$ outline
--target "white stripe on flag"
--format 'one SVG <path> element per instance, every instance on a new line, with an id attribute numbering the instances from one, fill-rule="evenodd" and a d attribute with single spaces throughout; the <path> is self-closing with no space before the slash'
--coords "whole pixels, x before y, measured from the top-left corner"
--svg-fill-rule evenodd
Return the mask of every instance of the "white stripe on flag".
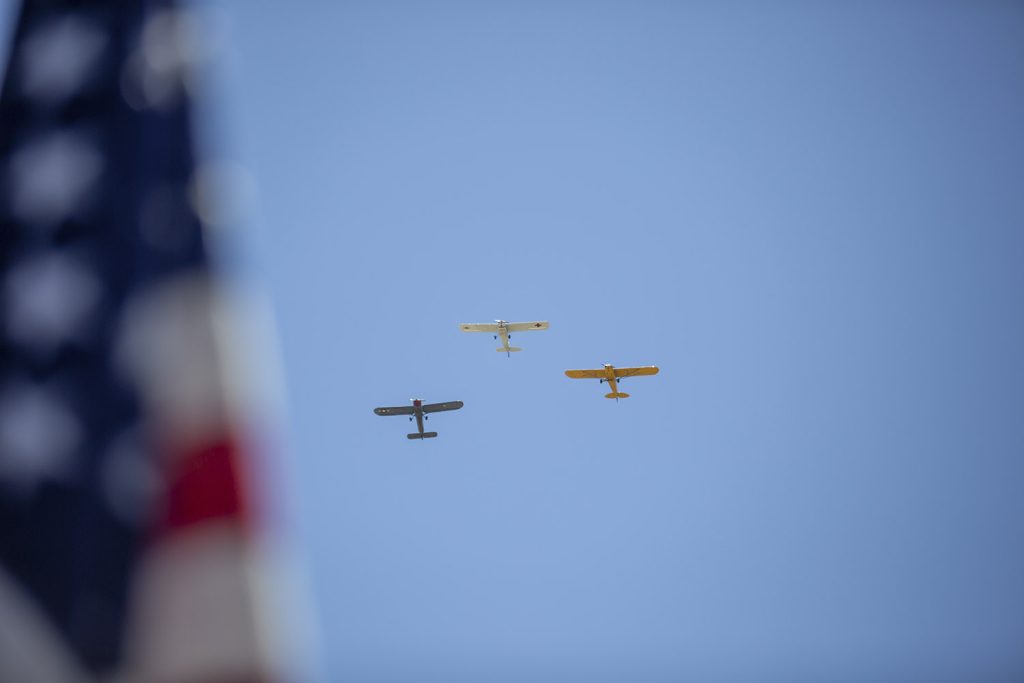
<path id="1" fill-rule="evenodd" d="M 162 436 L 173 436 L 177 451 L 187 450 L 190 443 L 208 441 L 211 435 L 223 435 L 230 420 L 230 412 L 236 403 L 224 374 L 220 336 L 228 308 L 215 281 L 199 273 L 189 273 L 163 282 L 140 294 L 129 304 L 124 315 L 118 349 L 118 360 L 122 369 L 139 382 L 157 433 Z"/>
<path id="2" fill-rule="evenodd" d="M 133 602 L 135 612 L 128 625 L 126 661 L 129 680 L 150 683 L 177 683 L 208 680 L 262 680 L 271 670 L 271 652 L 261 632 L 265 615 L 259 603 L 264 566 L 242 530 L 230 522 L 206 524 L 175 535 L 157 544 L 141 564 Z"/>

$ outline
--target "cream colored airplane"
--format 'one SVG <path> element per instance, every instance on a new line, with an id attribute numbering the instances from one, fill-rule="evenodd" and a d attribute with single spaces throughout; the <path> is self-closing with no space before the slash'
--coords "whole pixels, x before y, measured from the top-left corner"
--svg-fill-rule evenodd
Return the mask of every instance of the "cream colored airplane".
<path id="1" fill-rule="evenodd" d="M 548 321 L 524 322 L 516 322 L 512 323 L 502 320 L 497 320 L 493 323 L 460 324 L 460 329 L 465 332 L 486 332 L 494 334 L 495 339 L 501 338 L 502 347 L 495 349 L 499 352 L 504 351 L 510 358 L 510 353 L 521 351 L 520 347 L 510 347 L 509 342 L 512 332 L 516 332 L 548 329 L 549 325 Z"/>
<path id="2" fill-rule="evenodd" d="M 603 369 L 585 370 L 566 370 L 565 373 L 568 377 L 576 379 L 585 378 L 597 378 L 601 383 L 608 382 L 612 391 L 604 396 L 611 399 L 628 398 L 629 394 L 618 391 L 617 381 L 627 377 L 650 375 L 654 375 L 659 372 L 659 368 L 655 366 L 632 367 L 626 368 L 616 368 L 609 364 L 604 364 Z"/>

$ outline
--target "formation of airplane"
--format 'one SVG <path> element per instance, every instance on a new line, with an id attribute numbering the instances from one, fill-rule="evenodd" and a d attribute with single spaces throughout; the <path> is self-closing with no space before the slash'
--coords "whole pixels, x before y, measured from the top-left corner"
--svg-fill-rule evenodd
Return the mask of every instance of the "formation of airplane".
<path id="1" fill-rule="evenodd" d="M 599 379 L 600 383 L 607 382 L 611 390 L 604 398 L 613 399 L 628 398 L 630 394 L 619 391 L 618 383 L 628 377 L 656 375 L 660 369 L 655 366 L 627 367 L 617 368 L 610 364 L 604 364 L 602 368 L 594 369 L 566 370 L 565 374 L 572 379 Z M 424 432 L 424 424 L 430 413 L 457 410 L 464 406 L 463 401 L 453 401 L 429 404 L 425 404 L 419 398 L 411 400 L 412 406 L 380 407 L 374 409 L 374 413 L 381 416 L 408 415 L 410 421 L 416 420 L 418 432 L 407 434 L 408 439 L 424 439 L 437 437 L 437 432 Z M 493 334 L 496 340 L 500 337 L 502 346 L 496 350 L 505 353 L 510 357 L 511 352 L 519 352 L 522 348 L 510 346 L 511 332 L 517 332 L 548 329 L 549 325 L 548 321 L 516 322 L 497 320 L 493 323 L 460 323 L 460 329 L 465 332 L 484 332 Z"/>
<path id="2" fill-rule="evenodd" d="M 628 398 L 630 394 L 619 391 L 616 383 L 627 377 L 653 375 L 659 373 L 659 368 L 655 366 L 616 368 L 610 364 L 604 364 L 602 369 L 566 370 L 564 374 L 573 379 L 594 378 L 599 379 L 599 383 L 609 382 L 611 393 L 605 394 L 605 398 L 612 399 Z"/>
<path id="3" fill-rule="evenodd" d="M 383 416 L 400 415 L 409 415 L 410 422 L 415 418 L 419 432 L 407 434 L 407 439 L 423 439 L 437 437 L 437 432 L 424 432 L 424 421 L 428 419 L 427 414 L 435 412 L 457 410 L 463 407 L 463 401 L 455 401 L 431 404 L 423 404 L 422 399 L 411 399 L 412 406 L 388 407 L 379 407 L 374 409 L 375 414 Z"/>
<path id="4" fill-rule="evenodd" d="M 512 332 L 543 330 L 548 329 L 549 325 L 547 321 L 522 322 L 509 322 L 502 320 L 497 320 L 493 323 L 466 323 L 460 324 L 460 329 L 464 332 L 481 332 L 492 333 L 495 340 L 500 337 L 502 346 L 495 350 L 499 352 L 504 351 L 510 358 L 510 353 L 521 351 L 520 347 L 510 347 L 509 342 Z"/>

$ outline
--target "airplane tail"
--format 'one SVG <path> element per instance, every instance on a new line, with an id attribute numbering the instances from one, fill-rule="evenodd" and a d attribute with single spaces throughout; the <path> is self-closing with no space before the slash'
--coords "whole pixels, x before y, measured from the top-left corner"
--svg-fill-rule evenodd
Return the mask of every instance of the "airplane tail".
<path id="1" fill-rule="evenodd" d="M 506 348 L 502 347 L 497 349 L 496 350 L 496 351 L 501 352 L 517 352 L 523 350 L 519 347 L 512 347 Z"/>
<path id="2" fill-rule="evenodd" d="M 432 438 L 437 437 L 438 433 L 436 432 L 426 432 L 422 434 L 418 433 L 413 433 L 407 434 L 407 439 L 419 439 Z"/>
<path id="3" fill-rule="evenodd" d="M 611 399 L 628 398 L 631 394 L 620 392 L 610 392 L 612 393 L 605 394 L 605 398 Z"/>

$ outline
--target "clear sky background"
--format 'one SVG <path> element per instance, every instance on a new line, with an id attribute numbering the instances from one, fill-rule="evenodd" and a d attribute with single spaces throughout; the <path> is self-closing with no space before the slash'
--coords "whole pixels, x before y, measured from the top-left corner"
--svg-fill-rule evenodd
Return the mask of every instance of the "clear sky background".
<path id="1" fill-rule="evenodd" d="M 1020 681 L 1024 673 L 1024 5 L 1017 2 L 457 2 L 220 0 L 223 66 L 211 141 L 246 165 L 260 195 L 238 240 L 242 265 L 272 302 L 287 394 L 286 471 L 295 530 L 321 632 L 322 680 L 361 683 L 591 682 Z M 408 441 L 409 422 L 373 415 L 373 407 L 406 402 L 464 400 L 465 409 L 433 417 L 434 441 Z M 568 380 L 562 371 L 605 364 L 661 366 L 659 376 L 626 380 L 627 401 L 608 401 L 596 381 Z M 460 333 L 459 322 L 550 320 L 550 331 L 513 336 L 524 351 L 507 359 L 488 335 Z"/>
<path id="2" fill-rule="evenodd" d="M 352 682 L 791 681 L 1017 681 L 1024 675 L 1024 7 L 1017 2 L 310 2 L 224 1 L 237 67 L 225 90 L 231 130 L 261 192 L 246 251 L 275 308 L 287 387 L 296 515 L 322 629 L 326 679 Z M 374 406 L 405 404 L 410 397 L 465 401 L 465 409 L 431 419 L 436 441 L 408 441 L 409 422 L 373 415 Z M 662 374 L 625 382 L 630 400 L 608 401 L 598 383 L 568 380 L 561 372 L 603 364 L 659 364 Z M 458 322 L 549 319 L 551 330 L 513 338 L 525 351 L 508 359 L 487 336 L 460 333 Z"/>

